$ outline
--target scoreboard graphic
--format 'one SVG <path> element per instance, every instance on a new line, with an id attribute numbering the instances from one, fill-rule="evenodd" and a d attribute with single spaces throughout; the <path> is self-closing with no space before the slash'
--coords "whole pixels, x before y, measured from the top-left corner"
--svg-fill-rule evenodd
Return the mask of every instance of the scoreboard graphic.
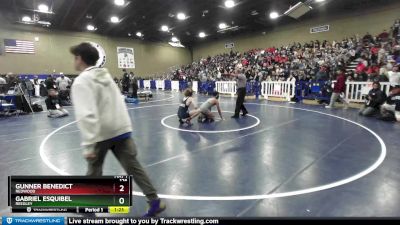
<path id="1" fill-rule="evenodd" d="M 132 207 L 132 189 L 131 176 L 112 176 L 96 177 L 78 176 L 62 177 L 38 176 L 34 177 L 24 176 L 9 176 L 9 195 L 8 204 L 11 208 L 11 211 L 15 213 L 47 213 L 105 213 L 128 213 L 130 205 Z"/>

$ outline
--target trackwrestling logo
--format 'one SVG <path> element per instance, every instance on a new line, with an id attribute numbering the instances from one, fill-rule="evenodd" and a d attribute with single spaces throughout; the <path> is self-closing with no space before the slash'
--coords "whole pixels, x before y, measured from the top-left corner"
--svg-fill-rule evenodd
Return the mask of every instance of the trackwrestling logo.
<path id="1" fill-rule="evenodd" d="M 2 225 L 64 225 L 64 218 L 62 217 L 2 217 Z"/>

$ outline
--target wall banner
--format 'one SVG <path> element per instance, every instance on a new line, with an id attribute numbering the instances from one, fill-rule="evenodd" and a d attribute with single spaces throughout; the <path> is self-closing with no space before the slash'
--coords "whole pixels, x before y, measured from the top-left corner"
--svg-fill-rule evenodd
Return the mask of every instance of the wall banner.
<path id="1" fill-rule="evenodd" d="M 118 63 L 118 68 L 123 69 L 134 69 L 135 67 L 134 49 L 133 48 L 121 47 L 117 47 Z"/>
<path id="2" fill-rule="evenodd" d="M 232 41 L 231 43 L 226 43 L 225 46 L 226 49 L 231 49 L 235 47 L 235 45 Z"/>
<path id="3" fill-rule="evenodd" d="M 310 28 L 310 33 L 312 34 L 314 33 L 327 32 L 330 30 L 330 25 L 321 25 L 323 26 L 314 27 Z"/>

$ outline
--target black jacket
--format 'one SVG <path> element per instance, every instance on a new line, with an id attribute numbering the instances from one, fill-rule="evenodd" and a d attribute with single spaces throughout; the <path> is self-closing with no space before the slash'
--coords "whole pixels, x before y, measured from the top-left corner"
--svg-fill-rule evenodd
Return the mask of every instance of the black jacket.
<path id="1" fill-rule="evenodd" d="M 400 111 L 400 92 L 399 94 L 393 95 L 388 97 L 386 102 L 388 103 L 386 104 L 395 105 L 395 109 L 396 111 Z"/>
<path id="2" fill-rule="evenodd" d="M 371 89 L 368 94 L 367 99 L 366 97 L 367 101 L 366 106 L 368 107 L 372 107 L 378 109 L 379 109 L 380 105 L 381 105 L 385 102 L 386 96 L 386 94 L 382 91 L 379 89 Z"/>
<path id="3" fill-rule="evenodd" d="M 45 83 L 47 90 L 54 89 L 56 89 L 56 84 L 54 80 L 53 79 L 49 79 L 49 78 L 45 80 Z"/>
<path id="4" fill-rule="evenodd" d="M 129 76 L 126 72 L 123 76 L 122 81 L 122 85 L 128 87 L 130 82 Z"/>
<path id="5" fill-rule="evenodd" d="M 132 89 L 137 91 L 139 87 L 138 88 L 138 84 L 137 79 L 133 79 L 131 83 L 131 85 Z"/>
<path id="6" fill-rule="evenodd" d="M 47 97 L 47 99 L 45 101 L 47 109 L 48 110 L 55 110 L 57 109 L 56 104 L 58 104 L 61 108 L 61 103 L 58 97 Z"/>

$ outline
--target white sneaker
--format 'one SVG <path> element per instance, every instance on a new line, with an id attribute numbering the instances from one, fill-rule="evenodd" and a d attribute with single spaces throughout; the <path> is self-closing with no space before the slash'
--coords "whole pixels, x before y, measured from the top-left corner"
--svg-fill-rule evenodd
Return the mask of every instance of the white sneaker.
<path id="1" fill-rule="evenodd" d="M 327 109 L 331 109 L 332 107 L 328 105 L 324 107 Z"/>

